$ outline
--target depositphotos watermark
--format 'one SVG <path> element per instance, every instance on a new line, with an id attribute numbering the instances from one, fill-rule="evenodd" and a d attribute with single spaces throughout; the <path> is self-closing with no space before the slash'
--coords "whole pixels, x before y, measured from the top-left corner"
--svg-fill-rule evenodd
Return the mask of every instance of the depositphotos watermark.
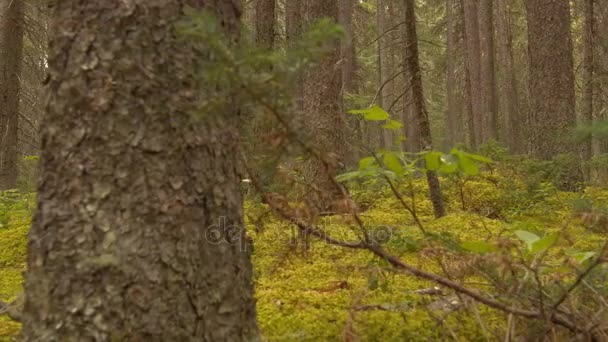
<path id="1" fill-rule="evenodd" d="M 243 225 L 243 226 L 231 223 L 225 216 L 220 216 L 215 224 L 208 227 L 205 232 L 205 239 L 212 244 L 227 244 L 238 245 L 241 250 L 245 250 L 251 245 L 251 241 L 246 232 L 252 232 L 256 230 L 255 224 Z M 355 226 L 348 227 L 344 222 L 337 223 L 332 222 L 332 218 L 328 217 L 321 223 L 314 226 L 316 232 L 322 235 L 327 235 L 336 240 L 351 243 L 361 242 L 363 234 L 360 228 Z M 264 234 L 264 239 L 289 244 L 296 245 L 300 243 L 301 234 L 299 229 L 296 225 L 285 222 L 274 222 L 267 227 L 263 227 L 261 234 Z M 383 225 L 366 227 L 366 234 L 369 239 L 375 243 L 384 244 L 388 242 L 395 236 L 399 234 L 399 229 L 395 227 Z"/>

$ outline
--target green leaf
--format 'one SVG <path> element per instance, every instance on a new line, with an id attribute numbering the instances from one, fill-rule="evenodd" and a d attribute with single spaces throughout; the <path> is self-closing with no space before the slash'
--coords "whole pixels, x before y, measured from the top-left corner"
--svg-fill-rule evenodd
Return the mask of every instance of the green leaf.
<path id="1" fill-rule="evenodd" d="M 383 158 L 383 162 L 387 169 L 388 169 L 393 172 L 398 176 L 402 176 L 404 173 L 404 169 L 399 159 L 394 153 L 390 152 L 384 154 Z"/>
<path id="2" fill-rule="evenodd" d="M 529 250 L 532 250 L 532 246 L 536 241 L 540 240 L 540 237 L 530 232 L 521 230 L 518 230 L 513 233 L 518 237 L 518 238 L 527 244 Z"/>
<path id="3" fill-rule="evenodd" d="M 390 119 L 387 124 L 382 125 L 382 129 L 383 128 L 395 131 L 398 130 L 404 126 L 399 122 L 400 121 Z"/>
<path id="4" fill-rule="evenodd" d="M 498 247 L 492 244 L 484 242 L 463 242 L 461 245 L 462 248 L 469 251 L 479 253 L 487 253 L 496 252 L 500 249 Z"/>
<path id="5" fill-rule="evenodd" d="M 440 152 L 431 151 L 427 153 L 426 153 L 424 157 L 425 157 L 425 164 L 427 169 L 433 171 L 435 171 L 439 169 L 441 165 L 441 163 L 440 159 L 442 155 Z"/>
<path id="6" fill-rule="evenodd" d="M 364 119 L 368 121 L 381 121 L 389 119 L 389 114 L 383 109 L 379 105 L 375 105 L 370 108 L 361 110 L 350 110 L 346 113 L 352 114 L 356 114 L 363 115 Z"/>
<path id="7" fill-rule="evenodd" d="M 470 175 L 475 175 L 479 173 L 479 169 L 477 165 L 473 160 L 462 154 L 460 154 L 459 157 L 459 166 L 465 174 Z"/>
<path id="8" fill-rule="evenodd" d="M 376 160 L 374 157 L 366 157 L 359 160 L 359 170 L 362 170 L 367 168 L 375 164 Z"/>
<path id="9" fill-rule="evenodd" d="M 449 174 L 456 172 L 458 168 L 458 164 L 456 159 L 453 155 L 445 154 L 440 157 L 441 165 L 438 171 Z"/>
<path id="10" fill-rule="evenodd" d="M 567 254 L 572 257 L 580 264 L 582 264 L 596 255 L 596 252 L 583 252 L 575 251 L 571 251 L 567 253 Z"/>
<path id="11" fill-rule="evenodd" d="M 460 151 L 461 154 L 473 160 L 485 163 L 491 163 L 492 161 L 492 160 L 483 156 L 476 154 Z"/>
<path id="12" fill-rule="evenodd" d="M 558 236 L 557 234 L 550 234 L 532 243 L 531 253 L 536 253 L 542 251 L 543 251 L 554 245 L 557 240 Z"/>

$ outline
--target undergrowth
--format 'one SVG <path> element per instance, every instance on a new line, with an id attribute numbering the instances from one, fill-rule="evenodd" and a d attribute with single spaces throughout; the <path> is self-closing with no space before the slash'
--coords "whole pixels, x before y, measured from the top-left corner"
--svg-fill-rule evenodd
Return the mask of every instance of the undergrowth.
<path id="1" fill-rule="evenodd" d="M 344 249 L 314 239 L 306 252 L 299 247 L 295 229 L 271 214 L 265 214 L 269 207 L 249 199 L 245 205 L 249 233 L 255 243 L 253 256 L 259 328 L 264 339 L 270 341 L 417 341 L 440 340 L 479 341 L 504 339 L 507 329 L 517 336 L 540 337 L 545 332 L 530 322 L 475 303 L 435 284 L 395 270 L 384 261 L 364 250 Z M 432 206 L 426 195 L 426 185 L 422 179 L 397 185 L 403 194 L 415 192 L 417 213 L 427 229 L 439 242 L 435 244 L 425 243 L 410 214 L 404 211 L 390 191 L 380 184 L 361 184 L 351 188 L 352 197 L 365 209 L 360 215 L 387 250 L 420 269 L 450 276 L 476 289 L 485 290 L 484 279 L 479 272 L 487 271 L 477 255 L 466 257 L 448 250 L 451 243 L 456 248 L 464 242 L 477 241 L 491 241 L 500 237 L 512 238 L 516 231 L 525 230 L 539 235 L 559 233 L 558 245 L 583 251 L 597 250 L 605 238 L 604 208 L 608 207 L 608 190 L 590 186 L 579 193 L 559 191 L 548 182 L 530 185 L 509 170 L 485 170 L 477 176 L 443 178 L 444 195 L 449 214 L 441 219 L 434 220 Z M 27 235 L 32 211 L 33 196 L 11 191 L 0 194 L 0 301 L 12 301 L 21 290 L 22 274 L 25 268 Z M 319 226 L 342 240 L 356 240 L 355 224 L 350 217 L 329 216 L 320 218 Z M 3 315 L 0 319 L 0 341 L 11 341 L 18 333 L 20 325 Z M 557 253 L 548 257 L 548 264 L 561 262 L 563 256 Z M 595 274 L 588 280 L 601 285 L 603 272 Z M 596 291 L 608 290 L 598 285 Z"/>

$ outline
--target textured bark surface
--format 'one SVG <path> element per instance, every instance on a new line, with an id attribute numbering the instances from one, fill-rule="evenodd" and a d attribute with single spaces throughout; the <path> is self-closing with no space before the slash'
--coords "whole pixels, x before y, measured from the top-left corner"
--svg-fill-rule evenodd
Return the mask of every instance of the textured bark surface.
<path id="1" fill-rule="evenodd" d="M 344 104 L 349 102 L 344 100 L 348 95 L 358 93 L 358 86 L 360 81 L 357 76 L 357 65 L 356 42 L 353 25 L 353 20 L 354 8 L 357 3 L 353 0 L 339 0 L 339 13 L 340 23 L 344 30 L 344 37 L 341 43 L 342 86 L 342 98 L 343 110 L 353 109 L 351 108 L 344 108 Z M 366 155 L 361 149 L 361 143 L 363 140 L 363 122 L 356 116 L 351 116 L 348 120 L 348 134 L 345 136 L 349 147 L 345 154 L 345 160 L 349 166 L 356 166 L 361 156 Z"/>
<path id="2" fill-rule="evenodd" d="M 394 100 L 394 91 L 395 79 L 394 75 L 396 71 L 394 67 L 394 60 L 391 47 L 393 43 L 392 17 L 392 11 L 393 7 L 390 0 L 378 0 L 377 17 L 378 32 L 381 36 L 379 40 L 379 49 L 378 54 L 380 70 L 381 101 L 380 104 L 386 111 L 390 112 L 390 107 Z M 386 149 L 391 149 L 393 138 L 390 131 L 381 129 L 381 146 Z"/>
<path id="3" fill-rule="evenodd" d="M 24 20 L 24 8 L 22 0 L 0 0 L 0 7 L 0 190 L 15 188 L 17 179 L 18 127 L 20 92 L 20 78 L 23 52 Z"/>
<path id="4" fill-rule="evenodd" d="M 275 12 L 276 0 L 255 0 L 255 16 L 256 38 L 256 44 L 261 47 L 272 49 L 274 45 L 275 33 Z"/>
<path id="5" fill-rule="evenodd" d="M 499 0 L 497 3 L 497 49 L 500 73 L 500 93 L 502 94 L 500 103 L 502 116 L 500 137 L 502 142 L 505 146 L 509 147 L 511 152 L 516 153 L 524 152 L 524 146 L 523 137 L 521 133 L 521 118 L 519 114 L 519 103 L 513 57 L 511 19 L 511 6 L 512 0 Z"/>
<path id="6" fill-rule="evenodd" d="M 483 126 L 481 127 L 482 133 L 482 142 L 486 142 L 490 140 L 498 138 L 497 111 L 497 104 L 495 74 L 494 65 L 494 43 L 493 4 L 494 0 L 479 0 L 479 11 L 478 16 L 479 22 L 480 62 L 480 81 L 481 111 Z"/>
<path id="7" fill-rule="evenodd" d="M 570 9 L 568 0 L 529 0 L 525 3 L 527 8 L 529 65 L 530 119 L 531 144 L 533 156 L 542 159 L 551 159 L 561 153 L 577 153 L 575 146 L 569 138 L 576 122 L 574 80 L 571 33 L 570 28 Z"/>
<path id="8" fill-rule="evenodd" d="M 455 144 L 464 142 L 463 136 L 464 130 L 461 109 L 461 99 L 457 89 L 457 57 L 459 39 L 461 35 L 461 25 L 459 25 L 459 12 L 457 7 L 458 3 L 456 0 L 446 0 L 447 50 L 446 86 L 447 132 L 447 147 L 454 146 Z"/>
<path id="9" fill-rule="evenodd" d="M 344 115 L 340 110 L 342 78 L 342 73 L 339 65 L 340 53 L 339 41 L 329 43 L 334 45 L 333 51 L 321 59 L 318 63 L 307 70 L 303 78 L 304 99 L 303 108 L 305 119 L 305 125 L 314 145 L 321 150 L 321 154 L 328 160 L 337 158 L 328 157 L 332 154 L 339 158 L 343 157 L 345 144 L 344 131 L 345 120 Z M 318 194 L 323 198 L 314 200 L 321 210 L 327 209 L 330 199 L 335 198 L 338 191 L 330 178 L 336 174 L 336 167 L 327 167 L 317 158 L 310 158 L 304 170 L 306 179 L 309 183 L 313 183 L 322 191 Z M 303 18 L 306 27 L 323 17 L 329 18 L 338 23 L 338 0 L 307 0 L 302 2 Z"/>
<path id="10" fill-rule="evenodd" d="M 472 134 L 474 137 L 472 147 L 482 142 L 482 128 L 483 126 L 481 108 L 481 82 L 480 67 L 481 61 L 478 16 L 478 1 L 462 0 L 464 15 L 465 37 L 466 46 L 465 59 L 469 82 L 467 91 L 469 95 L 473 129 Z"/>
<path id="11" fill-rule="evenodd" d="M 433 148 L 432 143 L 429 119 L 424 97 L 421 72 L 419 62 L 418 41 L 416 29 L 415 0 L 404 0 L 405 20 L 405 24 L 407 28 L 406 45 L 407 46 L 406 53 L 405 67 L 408 71 L 408 75 L 411 77 L 410 82 L 412 89 L 414 104 L 418 119 L 419 128 L 423 150 L 430 150 Z M 426 171 L 431 201 L 433 205 L 435 217 L 438 218 L 445 215 L 439 180 L 435 171 Z"/>
<path id="12" fill-rule="evenodd" d="M 582 91 L 581 116 L 581 121 L 588 123 L 593 122 L 594 82 L 595 65 L 594 60 L 594 29 L 595 23 L 594 4 L 594 0 L 583 0 L 584 19 L 583 26 L 583 68 Z M 593 155 L 593 141 L 589 140 L 584 142 L 582 149 L 582 157 L 584 161 L 590 160 Z"/>
<path id="13" fill-rule="evenodd" d="M 193 115 L 197 101 L 205 96 L 193 78 L 197 61 L 207 55 L 175 36 L 174 25 L 181 17 L 185 6 L 204 7 L 218 13 L 226 30 L 236 36 L 241 5 L 231 0 L 170 0 L 94 1 L 65 0 L 56 3 L 54 15 L 55 29 L 51 35 L 47 111 L 42 128 L 42 178 L 38 194 L 38 205 L 29 238 L 23 334 L 24 341 L 249 341 L 257 339 L 249 246 L 242 230 L 242 201 L 236 155 L 239 145 L 237 108 L 229 103 L 224 113 Z"/>

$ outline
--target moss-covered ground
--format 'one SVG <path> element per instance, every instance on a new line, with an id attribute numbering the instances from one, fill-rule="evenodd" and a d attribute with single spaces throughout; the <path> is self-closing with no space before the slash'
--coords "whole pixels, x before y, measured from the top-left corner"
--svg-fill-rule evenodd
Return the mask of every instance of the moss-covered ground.
<path id="1" fill-rule="evenodd" d="M 268 208 L 248 202 L 245 207 L 249 218 L 249 233 L 255 243 L 253 256 L 259 328 L 265 340 L 274 341 L 437 341 L 445 340 L 474 341 L 498 340 L 507 323 L 508 316 L 482 306 L 473 306 L 473 310 L 449 310 L 449 300 L 453 295 L 448 289 L 443 297 L 420 295 L 417 290 L 432 288 L 435 284 L 393 270 L 383 262 L 366 251 L 341 248 L 314 240 L 306 253 L 296 242 L 294 229 L 269 214 L 258 228 L 251 222 Z M 466 180 L 443 179 L 444 192 L 449 214 L 438 220 L 433 219 L 423 180 L 399 186 L 404 195 L 414 188 L 417 209 L 426 230 L 451 241 L 480 241 L 490 236 L 507 235 L 524 226 L 526 230 L 540 232 L 564 230 L 564 222 L 569 221 L 565 234 L 577 237 L 569 243 L 580 249 L 595 250 L 605 234 L 599 226 L 592 229 L 572 213 L 581 198 L 605 205 L 608 201 L 608 192 L 595 188 L 587 188 L 583 194 L 562 192 L 546 184 L 532 189 L 511 176 L 486 173 Z M 443 272 L 431 249 L 418 249 L 415 242 L 422 236 L 410 217 L 386 187 L 373 184 L 365 190 L 352 189 L 353 196 L 367 208 L 361 215 L 367 227 L 383 227 L 386 248 L 409 263 L 427 271 Z M 22 289 L 22 273 L 25 267 L 27 234 L 31 215 L 31 197 L 15 197 L 0 206 L 0 300 L 11 301 Z M 355 238 L 355 224 L 347 217 L 323 217 L 318 224 L 336 237 L 349 240 Z M 19 333 L 20 325 L 3 315 L 0 319 L 0 341 L 9 341 Z M 439 298 L 448 298 L 444 307 L 433 307 Z M 470 280 L 474 286 L 476 280 L 473 276 Z"/>

